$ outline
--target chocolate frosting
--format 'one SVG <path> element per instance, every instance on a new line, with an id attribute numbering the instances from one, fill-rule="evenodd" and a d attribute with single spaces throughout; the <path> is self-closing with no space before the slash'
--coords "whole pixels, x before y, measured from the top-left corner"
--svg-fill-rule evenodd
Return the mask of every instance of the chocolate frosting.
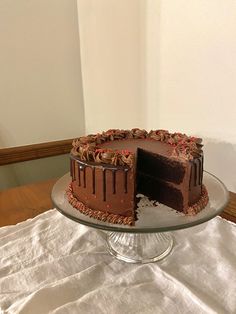
<path id="1" fill-rule="evenodd" d="M 98 210 L 94 210 L 88 207 L 76 198 L 73 194 L 72 188 L 72 184 L 69 184 L 69 186 L 66 192 L 67 198 L 69 202 L 71 205 L 82 213 L 91 217 L 102 221 L 106 221 L 115 224 L 121 224 L 130 225 L 130 226 L 134 225 L 135 219 L 133 216 L 128 216 L 128 217 L 116 214 L 105 212 Z M 209 200 L 208 193 L 205 186 L 203 184 L 202 186 L 202 190 L 200 198 L 194 205 L 188 207 L 187 214 L 188 215 L 195 215 L 204 208 L 207 204 Z"/>
<path id="2" fill-rule="evenodd" d="M 134 225 L 135 220 L 133 216 L 124 216 L 98 210 L 94 210 L 90 208 L 77 199 L 73 194 L 72 188 L 72 184 L 70 184 L 66 192 L 67 198 L 69 202 L 71 205 L 82 213 L 91 217 L 102 221 L 106 221 L 110 223 L 117 224 Z"/>
<path id="3" fill-rule="evenodd" d="M 78 139 L 73 140 L 71 154 L 83 161 L 90 161 L 92 162 L 109 164 L 117 166 L 125 166 L 132 167 L 134 163 L 134 153 L 128 150 L 119 150 L 108 148 L 102 148 L 102 144 L 110 141 L 130 139 L 151 139 L 171 145 L 173 148 L 172 153 L 170 157 L 175 158 L 181 158 L 185 160 L 191 160 L 202 155 L 202 147 L 201 142 L 203 141 L 199 138 L 188 136 L 186 134 L 178 133 L 171 133 L 166 130 L 151 130 L 149 133 L 145 130 L 134 128 L 135 129 L 127 130 L 111 129 L 105 132 L 90 135 L 77 138 Z"/>

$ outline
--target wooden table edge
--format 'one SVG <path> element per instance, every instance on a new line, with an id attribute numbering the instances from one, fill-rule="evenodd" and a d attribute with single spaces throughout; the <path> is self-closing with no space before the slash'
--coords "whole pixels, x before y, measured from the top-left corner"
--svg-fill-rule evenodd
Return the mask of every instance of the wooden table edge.
<path id="1" fill-rule="evenodd" d="M 57 178 L 45 181 L 33 183 L 31 184 L 0 191 L 0 227 L 8 225 L 14 225 L 18 223 L 34 217 L 50 209 L 54 208 L 51 199 L 51 191 L 53 186 L 57 180 Z M 225 219 L 236 223 L 236 193 L 230 192 L 230 199 L 229 203 L 220 216 Z"/>

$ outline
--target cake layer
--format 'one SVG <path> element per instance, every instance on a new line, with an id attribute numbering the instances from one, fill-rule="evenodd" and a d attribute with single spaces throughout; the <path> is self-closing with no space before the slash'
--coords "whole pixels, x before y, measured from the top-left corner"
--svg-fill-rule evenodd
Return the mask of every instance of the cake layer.
<path id="1" fill-rule="evenodd" d="M 179 184 L 183 181 L 186 171 L 186 167 L 188 166 L 188 162 L 184 161 L 180 161 L 178 160 L 165 157 L 156 153 L 146 151 L 142 149 L 138 148 L 137 161 L 137 170 L 148 175 L 170 182 L 174 183 Z"/>
<path id="2" fill-rule="evenodd" d="M 184 197 L 186 197 L 181 189 L 177 188 L 177 185 L 174 185 L 167 182 L 156 179 L 153 177 L 140 172 L 137 177 L 137 190 L 141 193 L 149 197 L 150 199 L 155 200 L 168 206 L 179 211 L 184 211 Z"/>

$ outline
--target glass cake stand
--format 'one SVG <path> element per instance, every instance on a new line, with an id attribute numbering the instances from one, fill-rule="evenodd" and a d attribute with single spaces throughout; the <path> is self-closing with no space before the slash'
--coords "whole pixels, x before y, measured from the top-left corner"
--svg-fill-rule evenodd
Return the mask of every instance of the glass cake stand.
<path id="1" fill-rule="evenodd" d="M 85 215 L 81 213 L 70 205 L 67 199 L 65 192 L 71 180 L 69 173 L 60 178 L 55 184 L 52 190 L 52 200 L 57 210 L 67 217 L 77 222 L 88 226 L 106 231 L 106 240 L 108 251 L 117 258 L 126 262 L 135 263 L 147 263 L 157 261 L 165 257 L 171 252 L 174 241 L 170 231 L 192 227 L 205 222 L 220 214 L 228 203 L 229 195 L 225 186 L 217 177 L 205 171 L 203 181 L 208 191 L 209 197 L 209 203 L 201 212 L 194 216 L 187 216 L 168 207 L 162 204 L 157 204 L 146 197 L 140 195 L 140 199 L 137 211 L 138 219 L 135 223 L 135 226 L 118 225 L 100 221 Z"/>

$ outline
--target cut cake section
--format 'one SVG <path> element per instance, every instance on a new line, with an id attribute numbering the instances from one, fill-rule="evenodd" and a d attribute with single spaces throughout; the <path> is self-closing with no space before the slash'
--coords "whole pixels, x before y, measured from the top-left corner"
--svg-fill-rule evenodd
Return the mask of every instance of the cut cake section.
<path id="1" fill-rule="evenodd" d="M 189 191 L 190 169 L 191 165 L 188 163 L 190 162 L 174 160 L 158 154 L 138 149 L 137 160 L 137 191 L 147 196 L 179 211 L 187 212 L 189 204 Z"/>
<path id="2" fill-rule="evenodd" d="M 202 176 L 203 172 L 203 154 L 201 148 L 200 140 L 178 133 L 171 133 L 161 130 L 146 132 L 148 131 L 138 129 L 130 130 L 109 130 L 101 134 L 91 135 L 74 140 L 71 155 L 71 170 L 72 182 L 67 194 L 70 204 L 85 214 L 97 219 L 115 223 L 134 224 L 136 213 L 136 193 L 141 193 L 179 211 L 194 214 L 204 207 L 208 201 L 204 188 L 204 202 L 202 202 L 203 196 Z"/>

